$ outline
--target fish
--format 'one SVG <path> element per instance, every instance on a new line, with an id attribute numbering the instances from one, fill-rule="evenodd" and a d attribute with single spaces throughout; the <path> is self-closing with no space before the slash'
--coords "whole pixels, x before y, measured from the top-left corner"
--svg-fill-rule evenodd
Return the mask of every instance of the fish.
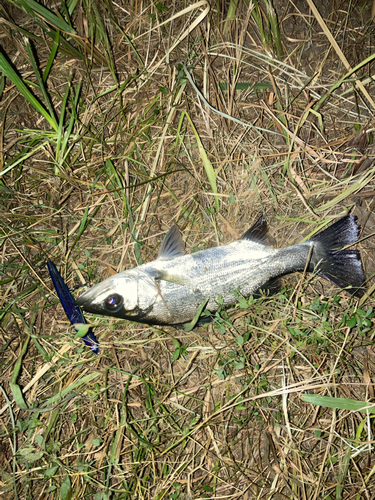
<path id="1" fill-rule="evenodd" d="M 119 318 L 151 325 L 181 325 L 192 322 L 203 303 L 209 312 L 214 313 L 223 305 L 228 306 L 236 303 L 238 296 L 247 297 L 265 289 L 273 290 L 275 281 L 280 277 L 293 272 L 310 272 L 328 280 L 357 298 L 363 296 L 365 277 L 360 252 L 351 248 L 343 248 L 355 244 L 358 240 L 360 229 L 356 216 L 349 215 L 340 219 L 305 242 L 279 249 L 268 245 L 267 222 L 263 215 L 249 228 L 240 239 L 231 243 L 187 254 L 181 234 L 176 225 L 172 226 L 163 240 L 156 260 L 119 273 L 95 285 L 77 298 L 76 303 L 86 312 Z"/>
<path id="2" fill-rule="evenodd" d="M 48 260 L 47 265 L 50 275 L 58 296 L 66 314 L 72 325 L 79 324 L 85 324 L 87 323 L 80 309 L 77 305 L 66 284 L 53 262 Z M 82 337 L 82 339 L 86 345 L 90 347 L 95 354 L 99 354 L 99 344 L 90 326 L 86 335 Z"/>

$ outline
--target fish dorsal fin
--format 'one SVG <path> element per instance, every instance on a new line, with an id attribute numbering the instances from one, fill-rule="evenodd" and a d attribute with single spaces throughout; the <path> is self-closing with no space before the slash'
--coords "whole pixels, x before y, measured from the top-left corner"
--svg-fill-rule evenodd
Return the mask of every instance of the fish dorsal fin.
<path id="1" fill-rule="evenodd" d="M 268 236 L 267 232 L 268 230 L 267 226 L 267 222 L 263 214 L 241 237 L 241 239 L 249 240 L 254 242 L 264 244 L 268 244 Z"/>
<path id="2" fill-rule="evenodd" d="M 157 259 L 171 259 L 185 254 L 185 244 L 182 238 L 178 228 L 175 224 L 169 230 L 164 238 L 159 251 Z"/>

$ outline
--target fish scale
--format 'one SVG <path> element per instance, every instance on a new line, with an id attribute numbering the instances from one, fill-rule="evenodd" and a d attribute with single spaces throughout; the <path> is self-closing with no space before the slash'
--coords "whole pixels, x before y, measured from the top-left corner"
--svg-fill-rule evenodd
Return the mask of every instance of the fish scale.
<path id="1" fill-rule="evenodd" d="M 149 324 L 170 325 L 187 323 L 193 319 L 203 302 L 207 302 L 206 307 L 210 312 L 215 312 L 219 307 L 219 295 L 224 305 L 236 303 L 236 291 L 245 297 L 269 287 L 269 283 L 281 276 L 294 272 L 307 270 L 327 279 L 358 297 L 362 295 L 365 277 L 359 251 L 341 247 L 356 243 L 360 229 L 355 216 L 348 216 L 339 220 L 306 242 L 277 250 L 266 244 L 267 224 L 262 216 L 238 241 L 194 253 L 185 256 L 185 246 L 178 228 L 174 226 L 169 230 L 162 243 L 157 259 L 153 261 L 115 275 L 92 287 L 77 299 L 76 303 L 88 312 L 116 317 Z"/>

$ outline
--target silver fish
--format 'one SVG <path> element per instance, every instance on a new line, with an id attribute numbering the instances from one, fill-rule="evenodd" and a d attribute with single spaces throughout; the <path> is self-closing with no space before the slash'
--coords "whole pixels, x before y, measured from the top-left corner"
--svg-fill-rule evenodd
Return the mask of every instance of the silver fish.
<path id="1" fill-rule="evenodd" d="M 349 287 L 349 293 L 358 297 L 364 294 L 362 287 L 365 278 L 359 250 L 341 248 L 356 243 L 360 230 L 355 216 L 348 216 L 339 220 L 304 243 L 280 249 L 270 247 L 267 243 L 267 224 L 262 216 L 239 240 L 225 245 L 185 255 L 185 245 L 177 226 L 172 226 L 163 240 L 156 260 L 117 274 L 90 288 L 77 299 L 76 303 L 87 312 L 120 318 L 147 324 L 171 325 L 188 323 L 194 318 L 201 305 L 206 302 L 206 309 L 214 313 L 219 307 L 218 297 L 221 296 L 223 305 L 229 305 L 236 302 L 236 291 L 242 296 L 247 297 L 262 289 L 272 288 L 272 281 L 283 275 L 298 271 L 313 272 L 343 288 Z"/>

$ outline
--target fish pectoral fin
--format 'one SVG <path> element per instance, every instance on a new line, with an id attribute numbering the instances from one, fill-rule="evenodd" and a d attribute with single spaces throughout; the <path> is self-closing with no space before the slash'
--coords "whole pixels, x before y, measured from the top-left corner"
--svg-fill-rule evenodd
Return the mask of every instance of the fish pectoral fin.
<path id="1" fill-rule="evenodd" d="M 191 282 L 189 278 L 187 276 L 170 274 L 168 272 L 164 271 L 157 271 L 154 277 L 155 280 L 160 281 L 162 280 L 165 281 L 176 284 L 186 286 L 184 285 L 189 285 Z"/>

